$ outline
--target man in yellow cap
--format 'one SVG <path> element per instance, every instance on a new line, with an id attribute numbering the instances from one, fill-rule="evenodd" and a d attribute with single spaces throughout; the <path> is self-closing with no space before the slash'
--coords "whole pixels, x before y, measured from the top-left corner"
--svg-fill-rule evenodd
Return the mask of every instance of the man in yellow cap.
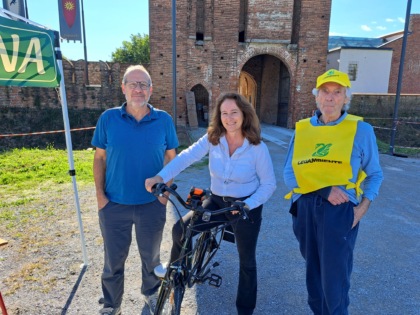
<path id="1" fill-rule="evenodd" d="M 351 83 L 346 73 L 331 69 L 318 77 L 314 91 L 317 109 L 313 117 L 302 120 L 296 123 L 295 133 L 291 140 L 284 169 L 284 180 L 291 192 L 285 197 L 291 199 L 291 212 L 293 220 L 293 230 L 298 241 L 301 253 L 306 262 L 306 280 L 309 305 L 314 314 L 331 315 L 348 315 L 350 279 L 353 263 L 353 253 L 360 221 L 377 195 L 383 178 L 375 136 L 372 126 L 362 121 L 361 117 L 354 116 L 347 113 L 351 97 L 350 91 Z M 363 181 L 363 191 L 361 186 Z"/>

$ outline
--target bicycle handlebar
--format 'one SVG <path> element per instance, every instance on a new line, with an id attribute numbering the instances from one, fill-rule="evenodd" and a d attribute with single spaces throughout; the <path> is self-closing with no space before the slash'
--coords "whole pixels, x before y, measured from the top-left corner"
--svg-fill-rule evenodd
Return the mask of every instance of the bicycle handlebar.
<path id="1" fill-rule="evenodd" d="M 221 209 L 209 211 L 201 206 L 201 201 L 211 195 L 211 192 L 208 190 L 201 190 L 200 200 L 194 200 L 197 202 L 185 202 L 180 195 L 176 192 L 177 186 L 176 184 L 172 184 L 170 187 L 163 183 L 157 183 L 152 186 L 151 191 L 155 196 L 163 196 L 164 193 L 167 192 L 175 197 L 179 201 L 181 205 L 187 209 L 198 212 L 203 214 L 203 221 L 209 222 L 211 216 L 220 214 L 225 213 L 231 211 L 239 211 L 241 218 L 245 220 L 249 219 L 249 209 L 244 202 L 231 199 L 226 201 L 230 202 L 233 205 Z M 194 186 L 191 191 L 195 190 Z"/>

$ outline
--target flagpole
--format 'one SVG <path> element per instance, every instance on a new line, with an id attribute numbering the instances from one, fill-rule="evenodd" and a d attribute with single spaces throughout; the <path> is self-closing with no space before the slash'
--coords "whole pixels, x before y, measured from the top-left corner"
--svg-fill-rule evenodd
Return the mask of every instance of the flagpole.
<path id="1" fill-rule="evenodd" d="M 56 60 L 61 76 L 59 89 L 63 118 L 64 125 L 65 129 L 65 136 L 68 160 L 69 168 L 68 174 L 71 176 L 72 180 L 76 211 L 78 223 L 79 225 L 80 239 L 82 247 L 83 261 L 82 267 L 88 267 L 88 262 L 86 244 L 83 228 L 83 224 L 81 214 L 80 204 L 76 180 L 76 173 L 74 163 L 72 144 L 70 129 L 70 125 L 68 113 L 67 100 L 63 68 L 62 56 L 60 48 L 59 39 L 59 34 L 60 33 L 56 32 L 54 47 L 55 45 Z"/>
<path id="2" fill-rule="evenodd" d="M 393 122 L 392 126 L 390 143 L 389 150 L 390 155 L 396 155 L 394 149 L 395 139 L 398 122 L 398 109 L 401 90 L 402 79 L 403 77 L 404 62 L 406 46 L 407 38 L 409 34 L 408 30 L 409 26 L 410 19 L 411 13 L 411 0 L 408 0 L 406 10 L 406 14 L 404 32 L 401 51 L 400 58 L 399 70 L 397 84 L 395 102 L 394 107 L 393 118 Z"/>
<path id="3" fill-rule="evenodd" d="M 176 19 L 176 0 L 172 0 L 172 90 L 173 112 L 173 118 L 176 131 L 177 129 L 177 95 L 176 91 L 177 87 L 176 80 L 177 80 L 176 69 Z"/>
<path id="4" fill-rule="evenodd" d="M 89 86 L 88 69 L 87 50 L 86 39 L 85 27 L 84 16 L 84 11 L 83 0 L 81 0 L 82 18 L 83 39 L 84 45 L 84 50 L 85 68 L 85 86 Z"/>

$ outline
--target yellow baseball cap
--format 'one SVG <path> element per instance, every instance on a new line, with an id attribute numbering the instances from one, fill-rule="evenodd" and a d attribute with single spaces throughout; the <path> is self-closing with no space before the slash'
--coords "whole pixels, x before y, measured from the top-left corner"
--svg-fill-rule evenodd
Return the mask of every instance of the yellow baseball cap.
<path id="1" fill-rule="evenodd" d="M 345 87 L 351 87 L 351 84 L 349 78 L 347 74 L 334 69 L 331 69 L 326 72 L 318 77 L 317 79 L 316 88 L 318 88 L 323 84 L 329 82 L 334 82 L 339 84 Z"/>

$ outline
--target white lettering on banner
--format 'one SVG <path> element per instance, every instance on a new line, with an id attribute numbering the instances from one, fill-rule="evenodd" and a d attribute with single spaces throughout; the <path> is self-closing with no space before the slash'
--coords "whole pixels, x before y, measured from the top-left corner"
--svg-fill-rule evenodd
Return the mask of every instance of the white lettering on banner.
<path id="1" fill-rule="evenodd" d="M 42 58 L 41 46 L 39 38 L 32 37 L 30 41 L 24 58 L 18 70 L 18 73 L 23 73 L 25 72 L 29 62 L 34 62 L 37 66 L 37 70 L 38 74 L 45 74 L 45 71 Z M 10 60 L 5 46 L 2 38 L 0 35 L 0 56 L 6 72 L 12 72 L 16 70 L 18 53 L 19 53 L 19 47 L 20 39 L 18 35 L 13 34 L 11 37 L 13 41 L 13 52 L 11 60 Z M 30 56 L 35 55 L 35 58 Z"/>
<path id="2" fill-rule="evenodd" d="M 38 74 L 45 74 L 45 72 L 42 58 L 41 45 L 39 39 L 40 38 L 33 37 L 30 42 L 24 59 L 18 71 L 20 73 L 24 73 L 29 62 L 35 62 L 37 66 L 37 70 Z M 35 58 L 31 58 L 31 52 L 34 47 Z"/>
<path id="3" fill-rule="evenodd" d="M 9 60 L 6 48 L 1 36 L 0 37 L 0 54 L 3 65 L 6 72 L 11 72 L 15 71 L 16 66 L 17 62 L 18 52 L 19 40 L 19 36 L 17 35 L 11 35 L 11 36 L 13 40 L 13 54 L 10 62 L 10 60 Z"/>

